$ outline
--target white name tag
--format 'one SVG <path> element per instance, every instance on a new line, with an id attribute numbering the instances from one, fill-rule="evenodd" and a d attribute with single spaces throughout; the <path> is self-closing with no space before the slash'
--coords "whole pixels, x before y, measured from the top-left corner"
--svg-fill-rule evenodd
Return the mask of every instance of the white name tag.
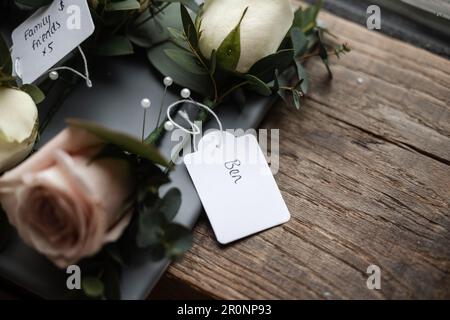
<path id="1" fill-rule="evenodd" d="M 264 156 L 255 137 L 251 135 L 247 135 L 237 138 L 231 133 L 216 131 L 204 136 L 199 143 L 198 151 L 185 156 L 184 161 L 210 221 L 217 239 L 223 245 L 286 222 L 290 219 L 290 214 Z"/>
<path id="2" fill-rule="evenodd" d="M 12 54 L 15 75 L 21 78 L 24 84 L 32 83 L 79 45 L 92 34 L 95 28 L 90 13 L 88 5 L 86 0 L 59 0 L 53 2 L 50 6 L 39 9 L 29 18 L 14 30 L 12 34 L 13 47 Z"/>

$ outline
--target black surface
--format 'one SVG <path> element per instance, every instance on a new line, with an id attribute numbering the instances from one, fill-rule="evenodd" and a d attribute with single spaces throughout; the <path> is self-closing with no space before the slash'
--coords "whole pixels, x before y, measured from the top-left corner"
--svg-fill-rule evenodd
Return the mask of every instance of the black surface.
<path id="1" fill-rule="evenodd" d="M 324 8 L 328 11 L 366 27 L 366 11 L 369 5 L 376 4 L 380 6 L 382 23 L 381 30 L 377 31 L 399 39 L 447 58 L 450 58 L 450 21 L 444 18 L 440 18 L 430 13 L 412 7 L 398 0 L 324 0 Z M 314 3 L 316 0 L 305 0 L 309 3 Z M 339 35 L 339 30 L 332 30 L 335 34 Z"/>

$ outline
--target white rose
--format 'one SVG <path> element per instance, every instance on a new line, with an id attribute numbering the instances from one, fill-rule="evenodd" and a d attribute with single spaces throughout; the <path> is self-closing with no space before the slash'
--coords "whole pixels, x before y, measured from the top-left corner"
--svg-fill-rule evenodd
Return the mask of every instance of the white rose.
<path id="1" fill-rule="evenodd" d="M 287 33 L 292 25 L 294 14 L 289 0 L 206 0 L 202 12 L 199 45 L 201 51 L 204 56 L 209 59 L 213 50 L 217 50 L 223 41 L 232 30 L 236 27 L 246 8 L 249 8 L 240 26 L 241 48 L 241 56 L 235 71 L 243 73 L 247 72 L 254 63 L 263 58 L 276 52 Z"/>
<path id="2" fill-rule="evenodd" d="M 31 97 L 26 93 L 17 89 L 8 88 L 4 87 L 0 87 L 0 173 L 12 168 L 26 158 L 32 150 L 37 136 L 37 125 L 38 113 L 37 108 Z"/>

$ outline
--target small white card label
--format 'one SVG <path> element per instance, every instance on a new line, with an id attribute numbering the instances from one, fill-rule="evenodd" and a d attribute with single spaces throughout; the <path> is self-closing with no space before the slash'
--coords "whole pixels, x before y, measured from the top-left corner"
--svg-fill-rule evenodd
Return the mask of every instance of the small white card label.
<path id="1" fill-rule="evenodd" d="M 12 56 L 14 67 L 14 73 L 21 78 L 24 84 L 31 83 L 37 79 L 74 49 L 86 39 L 94 32 L 95 27 L 88 7 L 87 0 L 57 0 L 47 7 L 40 8 L 30 17 L 13 31 L 12 36 L 13 45 Z"/>
<path id="2" fill-rule="evenodd" d="M 289 221 L 290 214 L 264 156 L 256 138 L 252 135 L 246 135 L 236 138 L 232 133 L 216 131 L 204 136 L 199 142 L 198 151 L 184 156 L 184 162 L 191 177 L 212 226 L 217 239 L 223 245 Z"/>

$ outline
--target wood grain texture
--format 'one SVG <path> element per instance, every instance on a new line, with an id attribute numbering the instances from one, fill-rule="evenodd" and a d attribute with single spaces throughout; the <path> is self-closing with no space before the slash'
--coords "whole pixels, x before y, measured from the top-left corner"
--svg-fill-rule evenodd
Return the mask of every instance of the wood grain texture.
<path id="1" fill-rule="evenodd" d="M 320 18 L 353 48 L 352 53 L 341 60 L 333 59 L 334 81 L 328 83 L 322 63 L 316 60 L 308 62 L 308 70 L 313 77 L 311 93 L 300 111 L 289 109 L 281 103 L 273 109 L 264 122 L 262 128 L 280 128 L 280 171 L 275 178 L 292 215 L 291 222 L 227 246 L 219 246 L 204 215 L 195 228 L 194 245 L 182 261 L 172 264 L 167 273 L 173 291 L 178 283 L 211 298 L 276 299 L 357 299 L 450 298 L 450 61 L 325 13 Z M 366 268 L 374 263 L 382 269 L 381 290 L 368 290 Z"/>

